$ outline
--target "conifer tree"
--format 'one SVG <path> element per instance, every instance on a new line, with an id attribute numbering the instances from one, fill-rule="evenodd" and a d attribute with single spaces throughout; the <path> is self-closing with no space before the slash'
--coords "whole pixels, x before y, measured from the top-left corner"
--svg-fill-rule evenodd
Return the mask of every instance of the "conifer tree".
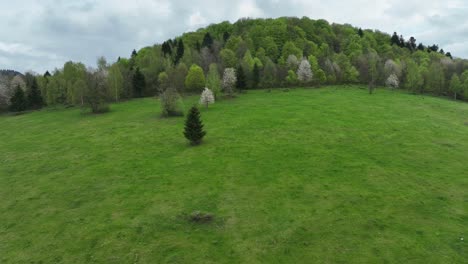
<path id="1" fill-rule="evenodd" d="M 14 112 L 20 112 L 26 110 L 27 104 L 24 92 L 22 88 L 18 85 L 17 86 L 14 95 L 11 97 L 10 102 L 10 110 Z"/>
<path id="2" fill-rule="evenodd" d="M 203 129 L 203 125 L 200 117 L 200 113 L 197 107 L 193 106 L 190 110 L 185 123 L 185 127 L 184 134 L 185 138 L 189 140 L 192 146 L 193 145 L 199 145 L 202 141 L 203 137 L 207 134 L 206 133 Z"/>
<path id="3" fill-rule="evenodd" d="M 201 48 L 206 47 L 211 48 L 212 44 L 213 44 L 213 40 L 209 32 L 207 32 L 204 37 L 201 47 Z"/>
<path id="4" fill-rule="evenodd" d="M 27 103 L 29 108 L 36 109 L 41 108 L 43 105 L 43 99 L 39 90 L 36 78 L 33 78 L 31 86 L 28 92 L 27 99 Z"/>
<path id="5" fill-rule="evenodd" d="M 178 64 L 181 59 L 183 58 L 184 54 L 184 44 L 182 39 L 181 38 L 178 42 L 177 50 L 174 62 L 174 64 Z"/>
<path id="6" fill-rule="evenodd" d="M 143 97 L 146 83 L 145 82 L 145 78 L 143 74 L 141 72 L 139 68 L 138 66 L 133 77 L 133 83 L 132 81 L 134 93 L 134 97 Z"/>

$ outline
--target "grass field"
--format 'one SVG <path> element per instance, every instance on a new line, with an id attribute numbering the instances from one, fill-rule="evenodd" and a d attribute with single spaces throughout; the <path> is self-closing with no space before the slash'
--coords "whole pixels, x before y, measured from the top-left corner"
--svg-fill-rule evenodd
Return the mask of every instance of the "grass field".
<path id="1" fill-rule="evenodd" d="M 80 109 L 45 110 L 24 115 L 0 116 L 0 263 L 467 263 L 468 256 L 468 104 L 442 99 L 381 90 L 372 95 L 356 87 L 328 87 L 319 89 L 294 89 L 290 91 L 250 91 L 235 99 L 221 101 L 201 112 L 207 135 L 202 146 L 190 147 L 182 136 L 184 118 L 159 119 L 159 102 L 154 99 L 133 100 L 111 106 L 111 112 L 103 115 L 82 114 Z M 193 223 L 187 217 L 194 211 L 212 213 L 215 217 L 212 223 Z M 197 98 L 185 99 L 187 109 Z"/>

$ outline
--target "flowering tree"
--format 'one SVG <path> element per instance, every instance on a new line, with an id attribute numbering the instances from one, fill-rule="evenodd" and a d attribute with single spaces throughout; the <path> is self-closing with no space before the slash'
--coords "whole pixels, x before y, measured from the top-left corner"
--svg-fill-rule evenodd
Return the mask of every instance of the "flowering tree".
<path id="1" fill-rule="evenodd" d="M 210 89 L 206 88 L 205 88 L 201 95 L 200 102 L 200 104 L 205 105 L 208 109 L 208 105 L 210 104 L 212 104 L 216 101 L 215 100 L 213 93 Z"/>
<path id="2" fill-rule="evenodd" d="M 393 74 L 394 74 L 398 77 L 400 77 L 402 73 L 402 67 L 394 61 L 390 59 L 389 59 L 385 62 L 384 69 L 386 75 L 384 76 L 389 76 L 389 77 Z"/>
<path id="3" fill-rule="evenodd" d="M 237 80 L 236 73 L 234 69 L 235 68 L 226 68 L 224 72 L 223 79 L 223 86 L 224 92 L 231 96 L 233 95 L 235 85 L 236 85 Z"/>
<path id="4" fill-rule="evenodd" d="M 295 70 L 296 70 L 299 64 L 299 62 L 296 56 L 294 55 L 289 55 L 286 62 L 288 69 Z"/>
<path id="5" fill-rule="evenodd" d="M 297 77 L 299 81 L 303 83 L 307 83 L 311 81 L 313 76 L 313 74 L 311 70 L 311 66 L 308 60 L 307 59 L 303 59 L 301 62 L 297 71 Z"/>
<path id="6" fill-rule="evenodd" d="M 387 78 L 386 82 L 386 86 L 391 87 L 392 89 L 400 87 L 399 86 L 399 80 L 396 74 L 392 74 Z"/>

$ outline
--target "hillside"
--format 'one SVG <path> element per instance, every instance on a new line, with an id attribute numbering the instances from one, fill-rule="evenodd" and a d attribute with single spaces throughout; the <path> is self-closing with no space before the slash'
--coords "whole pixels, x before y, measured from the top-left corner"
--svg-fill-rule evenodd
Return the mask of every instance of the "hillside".
<path id="1" fill-rule="evenodd" d="M 275 19 L 242 19 L 234 23 L 224 22 L 212 25 L 137 51 L 133 51 L 130 58 L 119 57 L 116 62 L 109 63 L 103 58 L 99 58 L 96 69 L 90 69 L 80 62 L 67 62 L 61 69 L 36 77 L 44 103 L 48 105 L 89 105 L 91 101 L 109 102 L 163 94 L 168 88 L 179 94 L 200 93 L 206 85 L 218 95 L 223 91 L 223 79 L 228 68 L 235 70 L 237 81 L 235 89 L 239 90 L 263 88 L 333 85 L 340 84 L 368 84 L 371 93 L 374 87 L 383 86 L 408 90 L 413 93 L 446 96 L 461 100 L 468 100 L 468 61 L 458 58 L 437 45 L 420 43 L 412 36 L 402 36 L 396 33 L 392 34 L 319 20 L 313 20 L 308 18 L 282 17 Z M 4 86 L 10 91 L 0 93 L 8 95 L 0 103 L 0 108 L 6 108 L 15 85 Z"/>
<path id="2" fill-rule="evenodd" d="M 251 91 L 233 100 L 223 100 L 201 111 L 208 135 L 203 146 L 189 147 L 182 135 L 184 118 L 162 119 L 158 113 L 159 101 L 148 98 L 111 105 L 112 112 L 102 115 L 82 114 L 80 109 L 50 109 L 17 116 L 1 116 L 0 148 L 0 263 L 7 263 L 241 263 L 274 262 L 377 263 L 462 263 L 468 258 L 466 241 L 468 221 L 466 162 L 468 155 L 468 105 L 440 98 L 418 96 L 382 89 L 370 96 L 365 87 L 327 87 L 320 89 L 304 89 Z M 208 223 L 190 222 L 189 215 L 197 211 L 213 214 L 214 220 Z M 185 106 L 198 102 L 198 96 L 185 98 Z"/>

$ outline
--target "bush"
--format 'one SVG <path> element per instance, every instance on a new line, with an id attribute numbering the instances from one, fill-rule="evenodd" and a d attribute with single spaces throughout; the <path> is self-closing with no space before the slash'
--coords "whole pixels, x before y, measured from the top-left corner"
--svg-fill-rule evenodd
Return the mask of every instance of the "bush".
<path id="1" fill-rule="evenodd" d="M 161 94 L 160 98 L 161 100 L 162 116 L 165 117 L 183 116 L 182 105 L 182 103 L 180 97 L 175 88 L 169 87 Z"/>

